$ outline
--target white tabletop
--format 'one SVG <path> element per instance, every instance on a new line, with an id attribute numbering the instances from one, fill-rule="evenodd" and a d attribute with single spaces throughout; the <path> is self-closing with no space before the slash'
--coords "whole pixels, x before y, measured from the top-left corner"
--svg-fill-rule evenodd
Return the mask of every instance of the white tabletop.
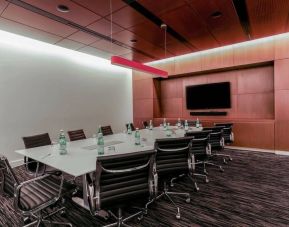
<path id="1" fill-rule="evenodd" d="M 68 153 L 64 155 L 59 154 L 59 144 L 14 151 L 17 153 L 28 157 L 76 177 L 91 172 L 95 170 L 97 156 L 99 157 L 97 150 L 97 138 L 88 138 L 90 139 L 81 140 L 67 143 L 67 149 Z M 135 145 L 134 132 L 130 135 L 122 133 L 106 136 L 104 137 L 105 147 L 103 156 L 110 156 L 142 151 L 153 150 L 155 139 L 165 138 L 176 138 L 183 137 L 185 132 L 183 129 L 178 129 L 175 127 L 171 127 L 173 130 L 173 134 L 169 137 L 166 135 L 166 131 L 162 128 L 158 127 L 152 130 L 146 129 L 140 130 L 141 138 L 141 145 Z M 201 131 L 203 128 L 190 128 L 190 131 Z M 106 144 L 114 143 L 114 142 L 118 143 L 111 146 L 106 146 Z M 116 149 L 111 150 L 112 146 Z"/>

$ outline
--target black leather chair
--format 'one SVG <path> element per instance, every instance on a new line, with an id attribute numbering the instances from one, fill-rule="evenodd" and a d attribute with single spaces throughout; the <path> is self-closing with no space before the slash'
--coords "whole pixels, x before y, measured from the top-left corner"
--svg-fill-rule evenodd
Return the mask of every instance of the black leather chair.
<path id="1" fill-rule="evenodd" d="M 232 128 L 233 130 L 233 123 L 216 123 L 213 125 L 217 126 L 221 126 L 225 127 L 223 129 L 223 135 L 225 144 L 229 144 L 228 145 L 233 143 L 234 141 L 234 134 Z"/>
<path id="2" fill-rule="evenodd" d="M 135 128 L 133 123 L 129 123 L 129 124 L 126 124 L 126 129 L 128 129 L 128 125 L 130 124 L 131 128 L 132 131 L 135 131 Z"/>
<path id="3" fill-rule="evenodd" d="M 41 134 L 22 138 L 26 149 L 33 148 L 37 147 L 50 145 L 52 144 L 51 141 L 50 137 L 48 133 L 43 133 L 45 134 Z M 24 163 L 28 163 L 24 165 L 29 173 L 37 175 L 40 174 L 44 173 L 46 169 L 46 165 L 43 164 L 35 161 L 35 160 L 32 159 L 27 157 L 24 157 Z"/>
<path id="4" fill-rule="evenodd" d="M 83 140 L 86 139 L 86 136 L 83 129 L 81 129 L 77 130 L 69 131 L 67 132 L 70 140 L 71 141 Z"/>
<path id="5" fill-rule="evenodd" d="M 144 128 L 148 128 L 149 126 L 148 122 L 147 121 L 143 121 L 142 123 Z"/>
<path id="6" fill-rule="evenodd" d="M 230 128 L 226 128 L 226 126 L 223 126 L 219 125 L 214 127 L 208 128 L 204 128 L 204 130 L 209 129 L 210 129 L 214 132 L 211 135 L 209 143 L 211 144 L 212 154 L 212 156 L 216 156 L 223 157 L 223 161 L 226 165 L 227 164 L 227 160 L 232 161 L 232 160 L 231 156 L 226 154 L 220 153 L 221 152 L 224 150 L 225 142 L 225 134 L 226 136 L 226 137 L 230 137 L 231 131 L 231 129 Z"/>
<path id="7" fill-rule="evenodd" d="M 166 196 L 176 208 L 177 210 L 176 218 L 179 219 L 181 218 L 180 210 L 179 208 L 172 199 L 170 195 L 181 195 L 186 197 L 186 202 L 190 203 L 190 193 L 170 192 L 167 185 L 170 180 L 179 176 L 184 175 L 188 176 L 191 181 L 193 182 L 195 190 L 198 190 L 198 187 L 193 177 L 194 169 L 195 165 L 191 151 L 191 145 L 192 137 L 185 137 L 183 138 L 156 139 L 155 143 L 156 159 L 156 165 L 157 171 L 159 178 L 159 185 L 163 185 L 162 193 L 157 196 L 157 199 L 161 197 Z"/>
<path id="8" fill-rule="evenodd" d="M 103 134 L 103 136 L 112 135 L 113 135 L 113 132 L 111 126 L 110 125 L 108 126 L 101 126 L 101 131 Z"/>
<path id="9" fill-rule="evenodd" d="M 96 171 L 85 175 L 85 177 L 90 211 L 92 215 L 100 215 L 101 210 L 105 210 L 109 209 L 108 212 L 112 218 L 116 219 L 116 222 L 106 226 L 128 226 L 125 222 L 137 216 L 141 216 L 146 211 L 149 204 L 154 201 L 155 196 L 157 189 L 157 176 L 155 166 L 155 152 L 153 151 L 148 151 L 121 155 L 117 155 L 112 157 L 98 157 L 96 164 Z M 143 211 L 140 211 L 126 218 L 122 218 L 122 207 L 139 198 L 145 201 L 145 207 Z M 118 212 L 118 218 L 110 209 L 113 208 L 117 208 Z"/>
<path id="10" fill-rule="evenodd" d="M 24 226 L 31 226 L 35 223 L 37 227 L 42 223 L 48 223 L 54 225 L 60 225 L 73 226 L 69 223 L 47 220 L 49 218 L 53 215 L 60 212 L 64 211 L 64 206 L 51 213 L 44 216 L 42 215 L 42 211 L 49 207 L 57 204 L 60 199 L 64 196 L 69 194 L 74 190 L 74 186 L 64 182 L 61 172 L 50 172 L 36 178 L 28 180 L 24 182 L 20 182 L 15 174 L 8 161 L 6 157 L 0 155 L 0 176 L 2 176 L 1 187 L 1 192 L 14 197 L 14 207 L 17 212 L 22 214 L 24 224 L 26 218 L 30 218 L 31 222 Z"/>

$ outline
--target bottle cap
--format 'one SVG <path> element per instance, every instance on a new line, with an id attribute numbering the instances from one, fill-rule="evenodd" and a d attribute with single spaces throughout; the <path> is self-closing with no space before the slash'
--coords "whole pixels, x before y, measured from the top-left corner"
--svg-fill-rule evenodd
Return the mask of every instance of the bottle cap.
<path id="1" fill-rule="evenodd" d="M 136 130 L 139 130 L 139 128 L 136 128 Z"/>

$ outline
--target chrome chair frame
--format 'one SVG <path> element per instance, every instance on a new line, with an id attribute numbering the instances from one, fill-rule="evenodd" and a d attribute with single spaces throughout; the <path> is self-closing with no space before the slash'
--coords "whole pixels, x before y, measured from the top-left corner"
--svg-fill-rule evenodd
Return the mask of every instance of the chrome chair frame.
<path id="1" fill-rule="evenodd" d="M 101 162 L 97 161 L 96 164 L 96 169 L 94 172 L 86 174 L 85 177 L 86 184 L 86 188 L 88 203 L 91 215 L 103 217 L 101 208 L 100 187 L 100 179 L 102 172 L 115 174 L 120 173 L 128 173 L 147 168 L 149 166 L 150 171 L 148 186 L 149 184 L 149 191 L 150 197 L 148 202 L 146 203 L 144 208 L 135 208 L 141 210 L 125 218 L 123 217 L 120 207 L 118 210 L 118 215 L 116 216 L 112 211 L 108 210 L 108 212 L 112 218 L 114 218 L 116 222 L 103 226 L 104 227 L 111 227 L 116 226 L 121 227 L 119 226 L 130 227 L 124 222 L 126 222 L 138 216 L 140 220 L 143 216 L 143 214 L 147 214 L 148 206 L 155 201 L 155 196 L 157 192 L 158 182 L 158 178 L 156 170 L 155 158 L 155 154 L 153 154 L 147 163 L 143 165 L 137 167 L 125 169 L 117 170 L 113 170 L 107 169 L 102 166 Z"/>
<path id="2" fill-rule="evenodd" d="M 194 175 L 195 165 L 195 159 L 194 155 L 190 152 L 191 148 L 191 142 L 188 146 L 180 148 L 174 149 L 166 149 L 160 148 L 156 146 L 155 149 L 156 152 L 160 151 L 167 152 L 171 152 L 185 150 L 189 150 L 188 155 L 187 164 L 188 162 L 188 174 L 183 174 L 173 178 L 170 181 L 170 186 L 172 187 L 174 186 L 173 181 L 181 177 L 188 176 L 189 178 L 193 183 L 196 191 L 200 190 L 199 189 L 196 182 L 193 177 L 195 174 Z M 177 192 L 169 191 L 169 189 L 167 185 L 167 182 L 164 182 L 164 188 L 161 194 L 157 195 L 156 200 L 162 198 L 164 195 L 171 203 L 176 209 L 177 211 L 176 216 L 177 220 L 181 218 L 180 210 L 179 206 L 175 203 L 171 196 L 172 195 L 185 196 L 186 198 L 185 202 L 190 203 L 191 199 L 190 198 L 190 193 Z"/>
<path id="3" fill-rule="evenodd" d="M 37 219 L 27 224 L 22 227 L 27 227 L 36 224 L 37 227 L 42 223 L 46 223 L 60 225 L 72 226 L 72 224 L 67 222 L 60 222 L 48 220 L 47 219 L 55 214 L 64 210 L 66 208 L 62 207 L 45 216 L 44 217 L 42 211 L 46 208 L 54 204 L 61 198 L 61 194 L 63 186 L 64 178 L 62 174 L 60 175 L 61 177 L 58 193 L 55 197 L 42 204 L 37 206 L 30 210 L 24 210 L 19 207 L 21 196 L 21 189 L 29 184 L 37 183 L 39 181 L 56 174 L 55 172 L 47 173 L 46 174 L 20 183 L 15 174 L 6 157 L 0 155 L 0 161 L 4 162 L 6 167 L 1 169 L 0 170 L 1 174 L 3 177 L 3 183 L 0 189 L 4 188 L 5 178 L 3 171 L 6 170 L 10 174 L 13 179 L 14 183 L 14 200 L 13 204 L 16 211 L 20 212 L 24 221 L 26 217 Z M 24 164 L 18 166 L 26 165 Z"/>

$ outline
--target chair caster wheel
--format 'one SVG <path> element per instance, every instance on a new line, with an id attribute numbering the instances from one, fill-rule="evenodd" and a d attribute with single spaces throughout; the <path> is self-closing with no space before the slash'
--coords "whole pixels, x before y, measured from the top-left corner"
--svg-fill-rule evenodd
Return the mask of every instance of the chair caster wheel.
<path id="1" fill-rule="evenodd" d="M 207 177 L 205 180 L 205 183 L 209 183 L 209 179 Z"/>
<path id="2" fill-rule="evenodd" d="M 232 161 L 233 160 L 230 156 L 229 160 Z"/>
<path id="3" fill-rule="evenodd" d="M 24 218 L 23 221 L 24 225 L 27 225 L 33 221 L 28 217 L 26 218 Z"/>
<path id="4" fill-rule="evenodd" d="M 186 203 L 190 203 L 191 201 L 191 200 L 189 196 L 186 200 Z"/>
<path id="5" fill-rule="evenodd" d="M 224 160 L 223 158 L 223 163 L 226 164 L 228 163 L 225 158 Z"/>
<path id="6" fill-rule="evenodd" d="M 176 219 L 180 220 L 181 218 L 181 217 L 180 213 L 177 213 L 176 218 Z"/>
<path id="7" fill-rule="evenodd" d="M 140 221 L 143 219 L 143 215 L 142 215 L 137 218 L 139 222 Z"/>
<path id="8" fill-rule="evenodd" d="M 224 172 L 224 170 L 221 166 L 220 168 L 220 172 Z"/>
<path id="9" fill-rule="evenodd" d="M 170 183 L 170 187 L 174 187 L 174 183 Z"/>

